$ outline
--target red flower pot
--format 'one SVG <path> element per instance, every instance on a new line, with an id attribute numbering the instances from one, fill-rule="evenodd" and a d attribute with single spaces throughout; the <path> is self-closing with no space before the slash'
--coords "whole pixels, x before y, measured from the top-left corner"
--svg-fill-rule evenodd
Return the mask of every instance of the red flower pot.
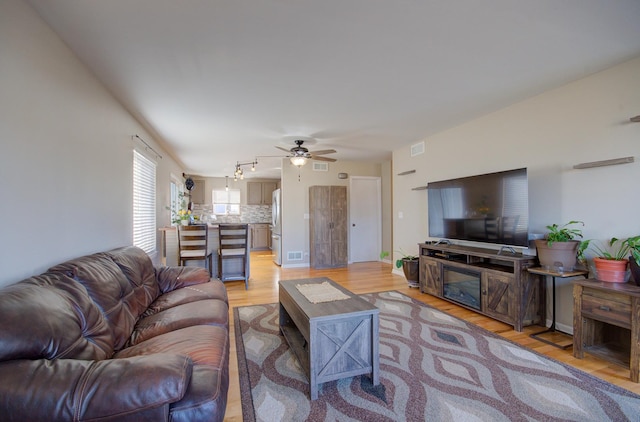
<path id="1" fill-rule="evenodd" d="M 594 262 L 596 270 L 596 278 L 601 281 L 620 283 L 626 282 L 626 276 L 628 263 L 628 259 L 616 260 L 595 257 Z"/>

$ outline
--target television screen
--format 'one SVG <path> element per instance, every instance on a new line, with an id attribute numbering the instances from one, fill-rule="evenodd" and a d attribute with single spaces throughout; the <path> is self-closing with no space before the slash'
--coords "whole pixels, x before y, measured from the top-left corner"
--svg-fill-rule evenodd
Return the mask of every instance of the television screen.
<path id="1" fill-rule="evenodd" d="M 435 238 L 484 242 L 512 246 L 528 247 L 528 181 L 526 168 L 511 170 L 428 183 L 428 216 L 429 236 Z"/>

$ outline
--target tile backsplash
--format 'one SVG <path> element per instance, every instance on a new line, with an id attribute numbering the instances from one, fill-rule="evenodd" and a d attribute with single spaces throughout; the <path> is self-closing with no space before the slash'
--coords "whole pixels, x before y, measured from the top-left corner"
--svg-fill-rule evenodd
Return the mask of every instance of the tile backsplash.
<path id="1" fill-rule="evenodd" d="M 240 215 L 228 215 L 224 216 L 220 215 L 215 216 L 214 222 L 223 223 L 271 223 L 271 205 L 240 205 Z M 204 215 L 202 216 L 212 215 L 212 205 L 203 205 L 193 204 L 193 213 L 196 215 Z"/>

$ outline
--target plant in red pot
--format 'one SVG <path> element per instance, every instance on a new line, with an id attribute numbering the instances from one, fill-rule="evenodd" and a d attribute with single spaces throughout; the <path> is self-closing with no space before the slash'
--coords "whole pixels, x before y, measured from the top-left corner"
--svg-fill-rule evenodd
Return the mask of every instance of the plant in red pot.
<path id="1" fill-rule="evenodd" d="M 565 270 L 569 271 L 573 270 L 576 266 L 578 259 L 586 247 L 579 239 L 583 237 L 581 229 L 574 226 L 584 226 L 584 222 L 573 220 L 563 225 L 554 224 L 546 226 L 548 232 L 543 239 L 534 240 L 536 247 L 538 258 L 542 267 L 552 270 L 561 267 Z"/>
<path id="2" fill-rule="evenodd" d="M 593 257 L 596 273 L 596 278 L 601 281 L 617 283 L 623 283 L 627 281 L 627 269 L 629 262 L 628 255 L 630 251 L 630 247 L 626 241 L 613 237 L 607 243 L 607 247 L 605 250 L 596 244 L 592 244 L 597 256 Z M 590 241 L 583 242 L 590 247 Z"/>

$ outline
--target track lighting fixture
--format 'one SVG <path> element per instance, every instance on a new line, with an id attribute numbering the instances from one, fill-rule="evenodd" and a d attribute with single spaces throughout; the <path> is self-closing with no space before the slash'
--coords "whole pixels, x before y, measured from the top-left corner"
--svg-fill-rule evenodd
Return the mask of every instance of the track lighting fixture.
<path id="1" fill-rule="evenodd" d="M 244 179 L 244 173 L 242 167 L 242 166 L 246 166 L 251 165 L 251 171 L 255 172 L 255 167 L 258 163 L 257 159 L 256 159 L 252 162 L 243 163 L 237 162 L 234 173 L 234 181 L 237 181 L 238 178 L 243 179 Z"/>

